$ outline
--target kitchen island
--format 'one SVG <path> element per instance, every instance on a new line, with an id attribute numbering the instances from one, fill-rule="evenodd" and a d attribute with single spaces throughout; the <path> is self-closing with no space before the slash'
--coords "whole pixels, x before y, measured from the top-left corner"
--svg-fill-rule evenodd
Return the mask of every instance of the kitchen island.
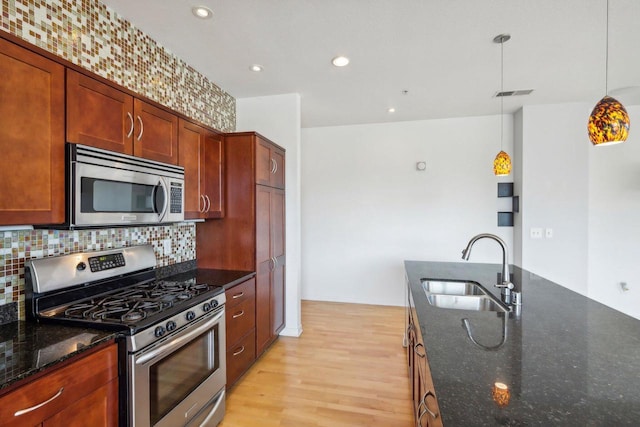
<path id="1" fill-rule="evenodd" d="M 439 308 L 429 304 L 421 282 L 422 278 L 476 281 L 499 299 L 499 290 L 494 287 L 502 265 L 493 264 L 404 261 L 410 294 L 420 328 L 441 417 L 445 426 L 541 425 L 548 426 L 602 426 L 639 425 L 640 418 L 640 321 L 603 305 L 516 266 L 511 266 L 512 281 L 522 293 L 522 305 L 519 312 L 506 313 Z M 503 383 L 509 388 L 509 397 L 506 401 L 491 395 L 495 383 Z M 463 326 L 463 319 L 467 319 L 474 343 Z"/>

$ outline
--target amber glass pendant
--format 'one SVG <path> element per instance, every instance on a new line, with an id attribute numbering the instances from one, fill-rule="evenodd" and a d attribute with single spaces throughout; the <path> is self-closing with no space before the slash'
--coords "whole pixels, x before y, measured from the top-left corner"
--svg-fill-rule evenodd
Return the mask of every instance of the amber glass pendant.
<path id="1" fill-rule="evenodd" d="M 494 160 L 494 165 L 493 169 L 496 176 L 506 176 L 510 174 L 512 165 L 511 164 L 511 160 L 508 154 L 504 151 L 500 151 Z"/>
<path id="2" fill-rule="evenodd" d="M 603 145 L 619 143 L 623 142 L 627 139 L 630 125 L 628 113 L 622 104 L 612 97 L 605 96 L 595 106 L 589 118 L 588 127 L 589 138 L 594 145 Z"/>

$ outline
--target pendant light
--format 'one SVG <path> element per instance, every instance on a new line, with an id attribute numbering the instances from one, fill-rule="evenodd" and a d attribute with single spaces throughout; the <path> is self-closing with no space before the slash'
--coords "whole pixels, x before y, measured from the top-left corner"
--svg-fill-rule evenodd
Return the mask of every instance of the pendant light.
<path id="1" fill-rule="evenodd" d="M 500 43 L 501 47 L 501 88 L 499 96 L 500 96 L 501 108 L 501 151 L 495 156 L 493 169 L 496 176 L 506 176 L 510 174 L 511 170 L 511 160 L 508 154 L 503 149 L 503 101 L 504 97 L 503 80 L 504 68 L 503 51 L 504 43 L 508 41 L 511 37 L 509 34 L 500 34 L 493 39 L 493 43 Z"/>
<path id="2" fill-rule="evenodd" d="M 588 125 L 588 133 L 592 144 L 598 146 L 611 145 L 623 142 L 627 139 L 630 125 L 630 121 L 627 111 L 621 103 L 608 95 L 608 52 L 609 44 L 608 40 L 609 36 L 609 0 L 607 0 L 606 25 L 605 95 L 596 105 L 593 109 L 589 118 Z"/>

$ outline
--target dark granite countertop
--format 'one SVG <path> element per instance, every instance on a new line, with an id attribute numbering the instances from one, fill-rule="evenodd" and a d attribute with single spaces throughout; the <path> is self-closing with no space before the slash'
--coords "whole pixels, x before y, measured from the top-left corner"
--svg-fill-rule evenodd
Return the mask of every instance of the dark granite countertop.
<path id="1" fill-rule="evenodd" d="M 522 306 L 518 316 L 515 312 L 504 314 L 438 308 L 430 305 L 422 288 L 420 278 L 474 280 L 499 297 L 499 290 L 494 287 L 501 265 L 491 264 L 405 261 L 405 268 L 425 345 L 444 426 L 492 426 L 497 425 L 520 426 L 603 426 L 640 425 L 640 321 L 520 268 L 512 265 L 512 281 L 522 292 Z M 491 391 L 495 382 L 506 383 L 511 391 L 509 405 L 501 408 L 493 401 Z M 481 346 L 473 344 L 462 326 L 462 318 L 469 318 L 474 338 Z M 508 332 L 502 345 L 503 324 Z M 480 346 L 498 348 L 489 350 Z"/>
<path id="2" fill-rule="evenodd" d="M 197 283 L 206 283 L 213 286 L 221 286 L 226 290 L 255 276 L 256 272 L 249 271 L 227 270 L 211 269 L 199 269 L 190 270 L 171 276 L 171 279 L 180 280 L 186 280 L 195 277 Z"/>
<path id="3" fill-rule="evenodd" d="M 86 328 L 71 327 L 33 322 L 16 321 L 11 323 L 0 325 L 0 392 L 5 388 L 17 382 L 102 343 L 115 339 L 117 333 Z"/>

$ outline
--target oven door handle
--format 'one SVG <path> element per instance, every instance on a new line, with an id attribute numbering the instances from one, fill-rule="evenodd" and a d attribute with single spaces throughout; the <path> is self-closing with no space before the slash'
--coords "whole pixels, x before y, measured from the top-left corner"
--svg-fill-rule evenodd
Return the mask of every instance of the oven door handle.
<path id="1" fill-rule="evenodd" d="M 194 329 L 172 340 L 168 344 L 163 345 L 151 350 L 147 353 L 143 354 L 135 360 L 136 365 L 143 365 L 158 356 L 170 353 L 184 344 L 190 341 L 195 337 L 211 329 L 213 325 L 222 319 L 225 314 L 224 310 Z"/>

